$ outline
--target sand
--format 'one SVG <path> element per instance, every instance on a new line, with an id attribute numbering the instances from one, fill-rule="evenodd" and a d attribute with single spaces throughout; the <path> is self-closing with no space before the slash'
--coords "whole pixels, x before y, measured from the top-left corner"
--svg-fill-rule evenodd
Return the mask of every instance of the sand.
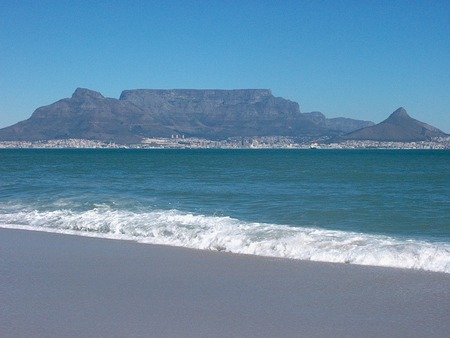
<path id="1" fill-rule="evenodd" d="M 448 337 L 450 333 L 450 274 L 339 264 L 320 263 L 229 254 L 101 239 L 38 232 L 0 229 L 0 336 L 5 337 Z"/>

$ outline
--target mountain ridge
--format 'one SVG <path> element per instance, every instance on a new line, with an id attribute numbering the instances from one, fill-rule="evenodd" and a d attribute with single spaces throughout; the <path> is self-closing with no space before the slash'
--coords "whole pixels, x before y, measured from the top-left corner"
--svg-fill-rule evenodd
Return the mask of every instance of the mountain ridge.
<path id="1" fill-rule="evenodd" d="M 77 88 L 70 98 L 64 98 L 46 106 L 37 108 L 28 119 L 0 130 L 0 141 L 32 141 L 58 139 L 78 138 L 126 143 L 135 143 L 149 137 L 170 137 L 175 134 L 211 139 L 224 139 L 230 137 L 282 136 L 303 137 L 318 137 L 342 134 L 365 126 L 373 125 L 373 122 L 341 118 L 328 119 L 320 112 L 302 113 L 297 102 L 273 95 L 270 89 L 236 89 L 232 90 L 214 89 L 142 89 L 124 90 L 118 99 L 105 97 L 99 92 L 84 88 Z"/>

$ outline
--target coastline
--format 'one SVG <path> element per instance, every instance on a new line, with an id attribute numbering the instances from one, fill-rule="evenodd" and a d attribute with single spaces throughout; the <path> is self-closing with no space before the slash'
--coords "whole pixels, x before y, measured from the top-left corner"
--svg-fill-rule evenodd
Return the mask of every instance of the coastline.
<path id="1" fill-rule="evenodd" d="M 259 257 L 162 246 L 123 241 L 19 230 L 0 229 L 0 293 L 2 304 L 0 315 L 0 334 L 4 337 L 120 336 L 149 337 L 294 337 L 298 336 L 319 337 L 382 337 L 442 337 L 450 332 L 448 313 L 450 309 L 450 274 L 432 272 Z"/>
<path id="2" fill-rule="evenodd" d="M 450 149 L 450 136 L 444 137 L 439 137 L 424 141 L 382 141 L 360 140 L 350 140 L 334 142 L 326 138 L 322 139 L 308 137 L 298 138 L 283 136 L 246 137 L 233 137 L 223 140 L 212 140 L 193 137 L 185 138 L 144 138 L 140 143 L 126 144 L 97 140 L 83 139 L 55 139 L 36 141 L 0 141 L 0 149 L 304 149 L 360 149 L 424 150 L 446 150 Z"/>

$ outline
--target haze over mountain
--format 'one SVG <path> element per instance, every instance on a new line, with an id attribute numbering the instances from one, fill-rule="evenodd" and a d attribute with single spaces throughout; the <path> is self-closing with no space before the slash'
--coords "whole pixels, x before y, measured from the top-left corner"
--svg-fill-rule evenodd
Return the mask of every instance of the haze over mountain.
<path id="1" fill-rule="evenodd" d="M 385 120 L 378 124 L 360 129 L 349 133 L 338 138 L 341 140 L 363 140 L 386 141 L 396 141 L 400 142 L 421 141 L 429 140 L 434 137 L 447 136 L 447 135 L 439 129 L 417 120 L 410 117 L 404 108 L 402 107 L 395 111 Z"/>
<path id="2" fill-rule="evenodd" d="M 269 89 L 221 90 L 195 90 L 191 89 L 169 90 L 124 90 L 118 99 L 106 98 L 98 92 L 79 87 L 70 98 L 63 99 L 35 110 L 31 117 L 12 126 L 0 129 L 0 140 L 33 141 L 55 139 L 80 138 L 125 143 L 141 142 L 142 138 L 155 137 L 170 137 L 174 134 L 212 139 L 223 139 L 229 137 L 274 136 L 313 137 L 334 136 L 372 125 L 373 122 L 342 118 L 327 119 L 321 112 L 301 113 L 298 103 L 279 97 L 274 97 Z"/>

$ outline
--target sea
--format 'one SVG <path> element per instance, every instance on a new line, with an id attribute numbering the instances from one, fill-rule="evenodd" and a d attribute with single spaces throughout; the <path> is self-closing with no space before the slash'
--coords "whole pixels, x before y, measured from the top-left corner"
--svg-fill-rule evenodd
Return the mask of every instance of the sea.
<path id="1" fill-rule="evenodd" d="M 414 269 L 450 273 L 450 150 L 399 150 L 245 149 L 236 150 L 226 149 L 1 149 L 0 154 L 0 227 L 104 238 L 270 257 Z"/>

